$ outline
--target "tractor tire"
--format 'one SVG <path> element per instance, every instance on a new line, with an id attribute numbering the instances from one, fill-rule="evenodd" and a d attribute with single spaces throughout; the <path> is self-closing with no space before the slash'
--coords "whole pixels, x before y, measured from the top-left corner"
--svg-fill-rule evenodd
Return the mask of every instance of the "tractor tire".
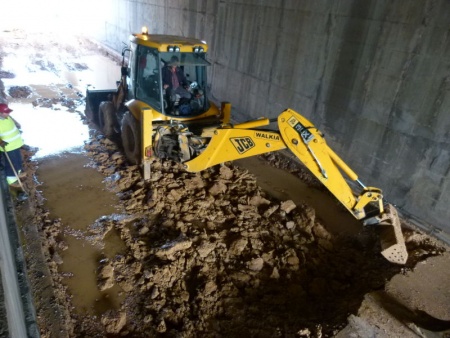
<path id="1" fill-rule="evenodd" d="M 136 119 L 130 112 L 126 112 L 123 118 L 122 123 L 121 133 L 122 143 L 124 149 L 124 153 L 128 161 L 132 165 L 136 165 L 140 164 L 141 160 L 141 130 L 139 122 Z"/>
<path id="2" fill-rule="evenodd" d="M 114 139 L 117 135 L 116 129 L 117 125 L 117 120 L 113 103 L 110 101 L 102 101 L 99 106 L 99 129 L 103 132 L 104 136 L 110 139 Z"/>

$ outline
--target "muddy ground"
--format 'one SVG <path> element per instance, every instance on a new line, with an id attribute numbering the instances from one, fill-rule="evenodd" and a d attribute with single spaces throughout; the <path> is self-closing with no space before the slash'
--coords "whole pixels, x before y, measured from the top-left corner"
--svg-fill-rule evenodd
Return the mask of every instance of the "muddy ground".
<path id="1" fill-rule="evenodd" d="M 110 233 L 116 232 L 123 243 L 123 250 L 112 257 L 99 256 L 94 271 L 99 293 L 118 288 L 121 301 L 120 305 L 95 311 L 84 311 L 79 308 L 65 281 L 73 277 L 70 272 L 62 271 L 64 252 L 68 250 L 68 243 L 64 240 L 65 220 L 51 214 L 39 174 L 40 162 L 32 158 L 37 150 L 32 143 L 23 149 L 27 177 L 25 185 L 30 197 L 24 202 L 16 201 L 17 217 L 24 244 L 30 282 L 33 287 L 37 318 L 42 337 L 330 337 L 338 335 L 351 336 L 350 326 L 357 327 L 358 336 L 421 336 L 426 337 L 425 328 L 431 332 L 443 332 L 450 319 L 448 304 L 436 300 L 448 295 L 448 288 L 423 287 L 421 298 L 410 299 L 418 286 L 413 282 L 418 268 L 437 264 L 433 259 L 445 259 L 438 267 L 449 266 L 448 249 L 440 243 L 403 222 L 410 258 L 405 266 L 391 265 L 380 254 L 378 234 L 375 228 L 363 228 L 355 234 L 332 232 L 312 207 L 304 203 L 276 199 L 270 192 L 262 189 L 253 173 L 232 163 L 225 163 L 198 173 L 188 173 L 178 164 L 169 161 L 153 160 L 151 181 L 143 182 L 138 167 L 128 165 L 117 144 L 105 138 L 84 116 L 84 93 L 73 88 L 79 99 L 68 99 L 66 95 L 43 97 L 30 103 L 38 109 L 58 103 L 66 110 L 78 115 L 81 122 L 89 125 L 90 137 L 85 143 L 83 152 L 89 161 L 89 165 L 102 175 L 105 190 L 117 197 L 118 212 L 104 215 L 79 232 L 93 244 L 103 247 Z M 28 47 L 38 48 L 44 61 L 46 43 L 70 53 L 101 53 L 96 46 L 80 39 L 69 45 L 47 38 L 42 40 L 39 36 L 28 39 Z M 264 156 L 258 159 L 296 176 L 316 190 L 322 188 L 302 167 L 279 153 Z M 392 306 L 382 325 L 377 322 L 380 312 L 365 311 L 373 308 L 367 303 L 392 304 L 381 300 L 385 295 L 407 301 Z M 10 102 L 28 97 L 33 88 L 25 84 L 18 87 L 3 89 L 3 97 Z M 11 32 L 3 32 L 1 45 L 19 49 L 21 45 L 11 38 Z M 412 292 L 402 296 L 398 284 L 404 284 L 402 277 L 410 282 Z M 425 284 L 433 285 L 433 272 L 427 271 L 419 274 L 427 277 Z M 59 72 L 49 63 L 40 62 L 39 66 L 50 72 Z M 72 63 L 67 66 L 73 71 L 84 69 L 85 65 Z M 0 67 L 0 77 L 7 78 L 15 75 Z M 392 312 L 403 325 L 399 328 L 389 316 Z M 438 277 L 445 281 L 448 275 Z"/>

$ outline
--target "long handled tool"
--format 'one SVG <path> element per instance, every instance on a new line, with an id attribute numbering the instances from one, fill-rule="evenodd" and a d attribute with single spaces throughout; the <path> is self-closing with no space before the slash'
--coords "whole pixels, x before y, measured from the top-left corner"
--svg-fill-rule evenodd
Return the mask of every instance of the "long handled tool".
<path id="1" fill-rule="evenodd" d="M 25 195 L 28 195 L 26 191 L 14 166 L 7 152 L 3 146 L 4 153 L 15 175 L 18 181 L 21 188 Z"/>

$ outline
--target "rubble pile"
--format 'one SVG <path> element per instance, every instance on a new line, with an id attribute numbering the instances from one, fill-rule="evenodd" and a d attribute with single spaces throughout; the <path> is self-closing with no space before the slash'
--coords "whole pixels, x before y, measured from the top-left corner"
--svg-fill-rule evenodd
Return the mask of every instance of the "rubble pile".
<path id="1" fill-rule="evenodd" d="M 126 161 L 116 144 L 97 133 L 84 148 L 97 169 L 104 174 L 106 187 L 119 195 L 127 214 L 117 217 L 103 217 L 90 227 L 89 236 L 100 243 L 108 232 L 115 229 L 126 244 L 127 251 L 110 259 L 102 259 L 97 270 L 98 289 L 103 291 L 118 285 L 126 295 L 124 304 L 119 310 L 106 312 L 99 321 L 90 316 L 79 317 L 74 313 L 75 332 L 91 335 L 95 332 L 135 336 L 235 336 L 248 335 L 261 337 L 334 335 L 345 324 L 348 313 L 356 311 L 366 291 L 383 286 L 387 279 L 402 269 L 385 261 L 380 255 L 376 234 L 370 229 L 363 230 L 359 238 L 341 238 L 331 235 L 316 217 L 314 210 L 306 205 L 296 205 L 291 201 L 277 201 L 266 195 L 257 184 L 253 175 L 228 163 L 216 166 L 199 173 L 187 173 L 180 164 L 157 159 L 153 160 L 151 180 L 144 183 L 137 166 L 126 166 Z M 58 238 L 58 230 L 56 225 L 54 230 L 47 230 L 51 237 Z M 54 251 L 65 245 L 55 240 Z"/>
<path id="2" fill-rule="evenodd" d="M 61 281 L 71 275 L 58 272 L 58 266 L 62 263 L 59 253 L 67 248 L 61 236 L 63 229 L 59 219 L 53 219 L 43 207 L 43 198 L 30 180 L 26 182 L 37 204 L 35 221 L 43 239 L 42 243 L 58 304 L 63 308 L 58 317 L 72 337 L 101 337 L 106 336 L 143 337 L 154 336 L 177 337 L 236 337 L 244 335 L 263 337 L 328 337 L 336 335 L 346 324 L 349 314 L 356 313 L 367 292 L 381 289 L 392 276 L 409 271 L 418 261 L 444 252 L 426 237 L 412 230 L 405 230 L 407 245 L 412 255 L 406 267 L 390 264 L 380 254 L 379 240 L 375 228 L 363 228 L 358 236 L 344 237 L 331 234 L 316 216 L 314 210 L 306 205 L 296 205 L 291 201 L 277 201 L 261 190 L 252 174 L 229 163 L 218 165 L 198 173 L 187 173 L 180 164 L 165 160 L 153 159 L 151 181 L 143 182 L 138 166 L 128 166 L 124 157 L 115 143 L 95 131 L 85 149 L 95 168 L 104 175 L 105 186 L 119 196 L 125 213 L 103 216 L 91 225 L 84 236 L 97 245 L 103 245 L 108 232 L 117 231 L 127 249 L 111 258 L 103 258 L 98 261 L 97 286 L 101 292 L 119 286 L 125 300 L 118 310 L 109 309 L 100 316 L 80 314 L 73 310 L 71 296 Z M 35 171 L 27 153 L 27 173 Z M 45 320 L 46 314 L 40 312 L 40 320 Z M 42 332 L 47 330 L 43 321 Z"/>

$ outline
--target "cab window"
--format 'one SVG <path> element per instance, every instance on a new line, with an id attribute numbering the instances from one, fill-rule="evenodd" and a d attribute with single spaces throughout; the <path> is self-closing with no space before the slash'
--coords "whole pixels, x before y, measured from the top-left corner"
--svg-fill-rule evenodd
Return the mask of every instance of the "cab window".
<path id="1" fill-rule="evenodd" d="M 201 114 L 209 109 L 209 103 L 206 92 L 207 86 L 206 69 L 210 64 L 205 58 L 205 54 L 178 52 L 163 52 L 159 54 L 162 67 L 163 95 L 164 109 L 164 113 L 168 115 L 181 116 L 193 116 Z M 177 72 L 184 74 L 177 76 L 176 83 L 184 88 L 180 89 L 173 89 L 172 73 L 170 69 L 173 64 L 174 59 L 178 68 Z"/>
<path id="2" fill-rule="evenodd" d="M 161 96 L 160 73 L 160 69 L 157 50 L 144 46 L 139 46 L 137 53 L 137 62 L 136 85 L 136 98 L 148 104 L 152 107 L 161 112 Z"/>

